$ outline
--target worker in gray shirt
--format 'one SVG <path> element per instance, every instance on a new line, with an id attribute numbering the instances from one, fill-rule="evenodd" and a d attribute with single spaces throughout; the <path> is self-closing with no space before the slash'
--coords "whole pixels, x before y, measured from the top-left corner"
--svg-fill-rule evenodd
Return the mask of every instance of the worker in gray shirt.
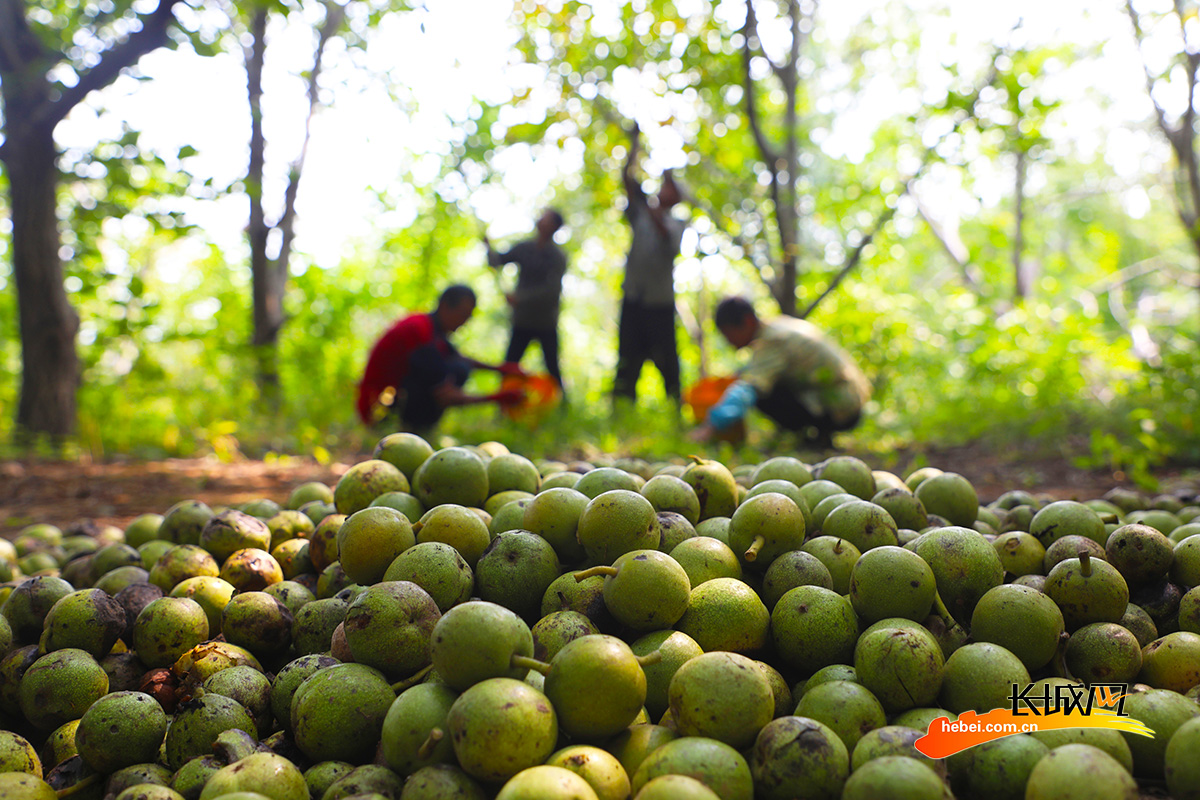
<path id="1" fill-rule="evenodd" d="M 675 300 L 673 278 L 674 261 L 680 250 L 685 223 L 671 215 L 671 209 L 681 200 L 681 193 L 670 172 L 664 172 L 661 186 L 655 202 L 651 203 L 634 174 L 635 162 L 640 151 L 640 132 L 635 124 L 631 134 L 631 147 L 623 172 L 623 180 L 628 200 L 625 215 L 631 227 L 632 238 L 626 262 L 618 341 L 618 360 L 613 388 L 614 398 L 624 397 L 636 401 L 636 387 L 644 361 L 651 360 L 662 375 L 667 395 L 678 402 L 680 398 L 680 370 L 675 331 Z"/>
<path id="2" fill-rule="evenodd" d="M 562 283 L 566 268 L 566 257 L 553 238 L 564 222 L 557 209 L 546 209 L 537 221 L 534 236 L 518 243 L 505 252 L 496 252 L 485 234 L 483 241 L 487 248 L 489 265 L 497 267 L 514 262 L 518 268 L 516 288 L 505 296 L 512 310 L 510 343 L 505 357 L 505 362 L 518 363 L 533 340 L 540 343 L 546 370 L 562 389 L 563 385 L 559 363 L 558 321 Z"/>

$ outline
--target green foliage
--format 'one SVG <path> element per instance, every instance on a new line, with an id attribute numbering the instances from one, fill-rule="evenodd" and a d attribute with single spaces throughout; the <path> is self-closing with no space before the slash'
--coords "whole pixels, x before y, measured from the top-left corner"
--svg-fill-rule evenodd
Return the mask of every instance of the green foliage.
<path id="1" fill-rule="evenodd" d="M 411 221 L 376 233 L 334 268 L 317 268 L 295 254 L 278 355 L 281 407 L 269 410 L 255 381 L 259 354 L 250 349 L 250 280 L 243 252 L 222 252 L 185 224 L 177 199 L 209 192 L 180 171 L 190 153 L 148 153 L 131 132 L 88 153 L 66 152 L 63 213 L 69 292 L 82 317 L 79 451 L 108 456 L 313 454 L 319 458 L 369 449 L 382 432 L 363 430 L 352 411 L 357 383 L 370 345 L 400 314 L 428 308 L 446 283 L 468 281 L 481 297 L 476 316 L 455 338 L 463 353 L 498 362 L 508 337 L 503 292 L 514 276 L 486 268 L 470 201 L 476 190 L 506 191 L 492 164 L 506 148 L 526 148 L 534 160 L 572 147 L 581 154 L 581 172 L 557 177 L 542 199 L 561 207 L 567 219 L 569 270 L 560 329 L 570 405 L 535 425 L 510 420 L 488 405 L 451 410 L 437 442 L 496 440 L 523 452 L 593 459 L 627 453 L 653 460 L 696 451 L 742 462 L 796 447 L 756 416 L 748 445 L 701 447 L 686 438 L 693 421 L 664 398 L 658 374 L 647 365 L 638 409 L 610 408 L 621 268 L 629 234 L 620 213 L 628 119 L 637 117 L 649 145 L 679 158 L 692 196 L 694 243 L 677 267 L 684 380 L 730 371 L 743 361 L 705 323 L 718 296 L 741 291 L 775 312 L 761 279 L 776 239 L 763 166 L 744 117 L 738 2 L 616 2 L 611 4 L 523 3 L 514 13 L 520 55 L 536 69 L 508 102 L 478 105 L 460 122 L 431 184 L 380 177 L 379 208 L 419 207 Z M 845 447 L 887 458 L 898 449 L 983 441 L 1002 452 L 1069 454 L 1088 466 L 1119 468 L 1145 482 L 1161 463 L 1200 460 L 1195 414 L 1200 392 L 1194 266 L 1160 179 L 1123 174 L 1067 136 L 1072 106 L 1046 87 L 1047 75 L 1089 53 L 1034 43 L 1005 50 L 988 93 L 979 92 L 988 64 L 941 64 L 943 94 L 917 91 L 922 21 L 897 4 L 868 12 L 838 42 L 818 28 L 806 44 L 801 109 L 804 262 L 796 289 L 800 309 L 825 292 L 851 249 L 886 210 L 898 205 L 896 217 L 863 252 L 861 265 L 811 317 L 861 361 L 876 390 L 864 424 L 844 440 Z M 900 183 L 933 140 L 939 142 L 932 178 L 914 194 L 955 211 L 973 282 L 950 260 Z M 0 408 L 15 408 L 20 363 L 15 301 L 7 259 L 0 263 Z M 1011 159 L 1018 150 L 1030 158 L 1023 254 L 1034 275 L 1032 297 L 1013 300 Z M 872 79 L 911 102 L 867 132 L 856 130 Z M 364 48 L 387 3 L 356 4 L 347 36 Z M 780 100 L 764 74 L 760 99 L 769 136 L 782 138 Z M 1143 215 L 1128 212 L 1124 196 L 1139 190 L 1155 201 Z M 482 372 L 467 388 L 494 391 L 498 377 Z M 12 413 L 0 414 L 0 439 L 10 440 Z M 277 8 L 299 14 L 307 4 L 287 2 Z M 541 369 L 536 349 L 524 366 Z"/>

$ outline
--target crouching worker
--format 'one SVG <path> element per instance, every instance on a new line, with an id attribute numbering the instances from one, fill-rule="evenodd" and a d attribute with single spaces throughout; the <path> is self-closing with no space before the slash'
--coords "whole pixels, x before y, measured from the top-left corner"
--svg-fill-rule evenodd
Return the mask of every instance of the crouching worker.
<path id="1" fill-rule="evenodd" d="M 793 317 L 782 316 L 768 320 L 760 319 L 749 301 L 740 297 L 730 297 L 718 303 L 714 322 L 726 340 L 736 349 L 750 347 L 750 361 L 738 372 L 738 378 L 709 411 L 706 422 L 694 431 L 693 438 L 701 441 L 714 439 L 741 422 L 751 407 L 755 407 L 782 428 L 800 434 L 804 445 L 825 449 L 833 448 L 832 433 L 851 429 L 859 423 L 864 405 L 870 396 L 870 384 L 851 356 L 810 323 Z"/>
<path id="2" fill-rule="evenodd" d="M 516 364 L 489 365 L 461 355 L 447 338 L 467 322 L 475 310 L 476 298 L 473 289 L 464 285 L 452 285 L 443 291 L 434 312 L 413 314 L 395 323 L 372 347 L 359 388 L 357 411 L 363 422 L 370 427 L 390 417 L 398 420 L 401 429 L 420 433 L 432 430 L 448 407 L 489 402 L 505 405 L 519 402 L 524 398 L 521 390 L 508 390 L 486 395 L 469 395 L 462 390 L 472 369 L 489 369 L 505 374 L 523 374 Z"/>

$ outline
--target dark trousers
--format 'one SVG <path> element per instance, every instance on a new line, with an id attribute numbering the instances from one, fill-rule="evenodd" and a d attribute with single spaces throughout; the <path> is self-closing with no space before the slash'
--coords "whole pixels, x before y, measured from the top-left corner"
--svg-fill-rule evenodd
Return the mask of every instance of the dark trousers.
<path id="1" fill-rule="evenodd" d="M 776 385 L 771 392 L 758 398 L 756 404 L 757 409 L 771 419 L 780 427 L 787 430 L 805 434 L 807 438 L 819 444 L 830 446 L 833 432 L 849 430 L 858 424 L 860 416 L 856 414 L 852 420 L 841 423 L 834 422 L 827 414 L 814 414 L 801 404 L 795 395 L 780 385 Z M 809 435 L 810 429 L 815 429 L 815 435 Z"/>
<path id="2" fill-rule="evenodd" d="M 436 400 L 435 389 L 448 381 L 459 387 L 464 385 L 471 371 L 470 365 L 458 355 L 446 356 L 432 343 L 414 350 L 410 357 L 408 373 L 403 383 L 404 394 L 393 407 L 397 410 L 403 427 L 408 430 L 420 431 L 430 429 L 439 421 L 445 410 Z"/>
<path id="3" fill-rule="evenodd" d="M 557 327 L 552 327 L 547 329 L 520 327 L 513 327 L 509 344 L 505 357 L 506 362 L 519 362 L 532 342 L 537 341 L 541 346 L 543 358 L 547 372 L 558 384 L 561 390 L 563 384 L 559 362 L 559 343 Z"/>
<path id="4" fill-rule="evenodd" d="M 650 306 L 626 299 L 622 304 L 619 325 L 618 360 L 613 388 L 613 396 L 636 399 L 636 387 L 644 362 L 650 359 L 662 375 L 667 395 L 678 402 L 680 398 L 680 367 L 677 349 L 674 306 Z"/>

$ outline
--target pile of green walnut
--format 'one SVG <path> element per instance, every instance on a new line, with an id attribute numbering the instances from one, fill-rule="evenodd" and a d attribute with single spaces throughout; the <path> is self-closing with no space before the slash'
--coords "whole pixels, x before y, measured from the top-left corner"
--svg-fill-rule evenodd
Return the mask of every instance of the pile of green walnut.
<path id="1" fill-rule="evenodd" d="M 1121 489 L 1082 503 L 1011 490 L 984 507 L 963 476 L 926 467 L 902 478 L 845 455 L 810 465 L 788 456 L 730 469 L 712 460 L 653 464 L 629 458 L 602 465 L 529 460 L 494 442 L 437 450 L 412 434 L 391 434 L 332 486 L 298 485 L 282 506 L 269 498 L 218 510 L 191 499 L 118 528 L 71 532 L 33 524 L 0 550 L 0 796 L 11 799 L 296 800 L 496 798 L 500 800 L 739 800 L 785 798 L 1136 798 L 1141 786 L 1164 785 L 1175 800 L 1200 798 L 1200 512 L 1194 497 L 1147 496 Z M 1155 731 L 1154 737 L 1084 728 L 1011 735 L 935 761 L 914 746 L 937 718 L 1010 707 L 1014 684 L 1036 698 L 1060 685 L 1129 683 L 1123 710 Z"/>

